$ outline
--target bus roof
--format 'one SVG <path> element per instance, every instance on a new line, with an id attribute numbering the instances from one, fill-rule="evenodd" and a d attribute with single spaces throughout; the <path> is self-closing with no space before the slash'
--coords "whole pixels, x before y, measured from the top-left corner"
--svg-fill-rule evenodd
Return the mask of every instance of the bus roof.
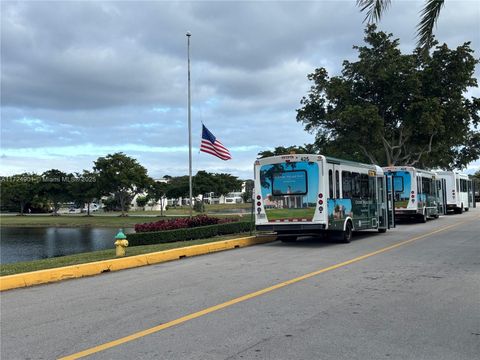
<path id="1" fill-rule="evenodd" d="M 380 166 L 372 164 L 368 164 L 347 160 L 332 157 L 319 154 L 286 154 L 284 155 L 279 155 L 257 159 L 255 164 L 268 163 L 272 161 L 277 161 L 282 160 L 287 161 L 303 161 L 301 160 L 307 158 L 311 161 L 320 161 L 324 159 L 327 163 L 347 165 L 366 168 L 367 169 L 375 170 L 380 173 L 383 173 L 383 170 Z"/>
<path id="2" fill-rule="evenodd" d="M 466 174 L 455 171 L 437 171 L 435 172 L 439 175 L 446 176 L 451 176 L 458 177 L 464 179 L 469 179 L 469 176 Z"/>
<path id="3" fill-rule="evenodd" d="M 384 171 L 410 171 L 418 173 L 422 173 L 430 175 L 436 175 L 436 172 L 429 170 L 419 169 L 412 166 L 386 166 L 388 167 L 383 167 Z"/>

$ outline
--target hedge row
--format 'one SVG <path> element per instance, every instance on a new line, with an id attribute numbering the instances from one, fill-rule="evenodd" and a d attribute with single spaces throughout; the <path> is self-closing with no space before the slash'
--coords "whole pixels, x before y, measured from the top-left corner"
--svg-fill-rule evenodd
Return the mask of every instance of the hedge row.
<path id="1" fill-rule="evenodd" d="M 213 236 L 231 234 L 249 231 L 251 230 L 251 222 L 239 221 L 241 222 L 235 222 L 212 225 L 204 226 L 193 228 L 185 228 L 173 230 L 128 234 L 129 246 L 148 245 L 190 240 L 213 237 Z"/>
<path id="2" fill-rule="evenodd" d="M 212 225 L 217 224 L 226 223 L 235 221 L 235 219 L 227 218 L 222 219 L 205 215 L 198 215 L 191 218 L 179 218 L 146 223 L 142 224 L 135 224 L 135 232 L 139 233 L 146 232 L 165 231 L 170 230 L 174 230 L 182 228 L 189 228 Z"/>

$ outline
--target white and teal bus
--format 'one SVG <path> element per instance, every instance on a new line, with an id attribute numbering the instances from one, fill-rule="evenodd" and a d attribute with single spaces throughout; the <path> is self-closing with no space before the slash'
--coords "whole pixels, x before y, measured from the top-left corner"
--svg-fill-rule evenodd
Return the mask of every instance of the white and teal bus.
<path id="1" fill-rule="evenodd" d="M 437 180 L 435 172 L 419 169 L 409 166 L 391 166 L 383 168 L 387 177 L 392 179 L 393 187 L 394 205 L 396 218 L 414 218 L 421 222 L 426 222 L 428 218 L 438 218 L 440 214 L 440 209 L 442 200 L 440 192 L 442 189 L 441 183 Z"/>
<path id="2" fill-rule="evenodd" d="M 292 154 L 264 158 L 256 160 L 254 169 L 255 177 L 255 215 L 256 229 L 260 231 L 275 231 L 281 241 L 293 241 L 302 235 L 316 235 L 327 232 L 337 233 L 343 242 L 351 242 L 352 231 L 374 229 L 383 232 L 393 224 L 393 212 L 389 217 L 386 190 L 386 180 L 382 168 L 375 165 L 368 165 L 319 155 L 301 154 Z"/>
<path id="3" fill-rule="evenodd" d="M 445 180 L 446 196 L 446 204 L 447 210 L 452 210 L 456 213 L 461 214 L 464 210 L 468 211 L 470 207 L 474 207 L 474 193 L 472 181 L 469 179 L 468 175 L 452 171 L 437 171 L 437 176 L 440 178 Z"/>

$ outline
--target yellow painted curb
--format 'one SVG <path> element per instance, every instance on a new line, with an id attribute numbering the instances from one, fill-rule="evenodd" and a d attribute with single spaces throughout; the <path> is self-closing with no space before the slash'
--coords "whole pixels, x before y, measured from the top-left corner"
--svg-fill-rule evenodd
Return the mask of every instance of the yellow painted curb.
<path id="1" fill-rule="evenodd" d="M 170 261 L 186 257 L 189 257 L 258 244 L 269 242 L 276 239 L 272 236 L 263 236 L 259 237 L 252 236 L 242 238 L 227 240 L 180 248 L 122 258 L 100 261 L 57 268 L 36 271 L 5 276 L 0 277 L 0 291 L 60 281 L 63 280 L 95 275 L 107 272 L 114 271 Z"/>

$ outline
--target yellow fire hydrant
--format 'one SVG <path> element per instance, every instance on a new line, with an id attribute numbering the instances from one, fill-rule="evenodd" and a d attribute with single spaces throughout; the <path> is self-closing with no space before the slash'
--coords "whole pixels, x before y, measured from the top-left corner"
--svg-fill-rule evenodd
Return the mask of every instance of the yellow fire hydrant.
<path id="1" fill-rule="evenodd" d="M 119 229 L 119 231 L 115 237 L 116 240 L 114 244 L 116 248 L 116 256 L 119 257 L 125 256 L 126 252 L 126 247 L 128 247 L 128 241 L 126 235 L 124 234 L 122 229 Z"/>

